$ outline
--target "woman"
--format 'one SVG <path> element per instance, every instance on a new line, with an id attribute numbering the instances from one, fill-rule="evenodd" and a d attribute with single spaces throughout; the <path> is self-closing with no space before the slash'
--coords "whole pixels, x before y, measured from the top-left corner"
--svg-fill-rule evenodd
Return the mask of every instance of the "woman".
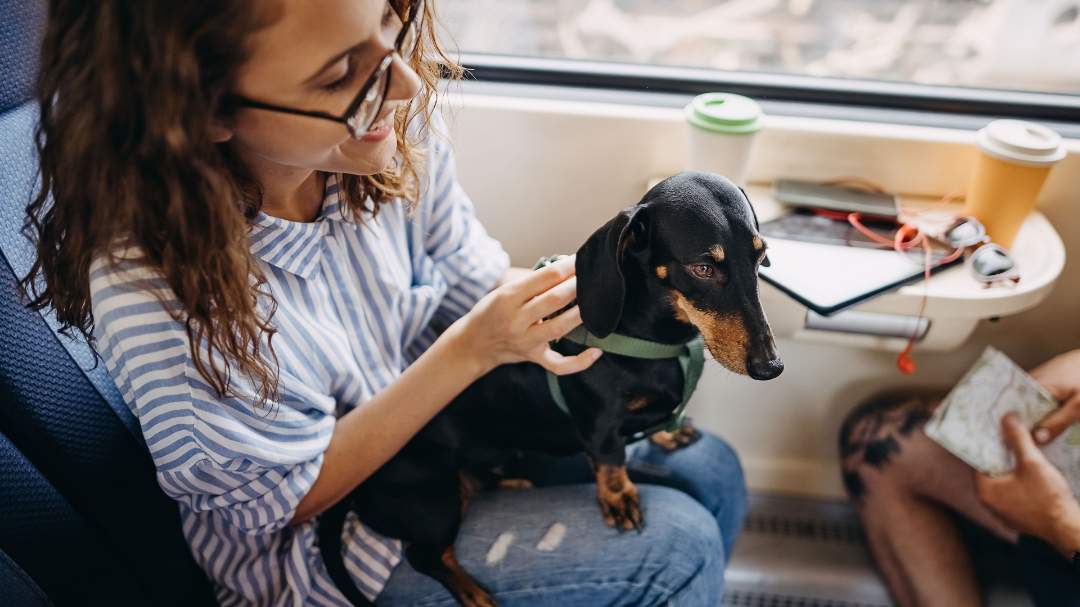
<path id="1" fill-rule="evenodd" d="M 452 156 L 432 109 L 440 62 L 461 74 L 437 44 L 432 3 L 370 0 L 220 0 L 182 4 L 156 0 L 53 1 L 44 47 L 39 142 L 43 191 L 27 211 L 38 234 L 39 259 L 24 287 L 40 274 L 45 286 L 32 294 L 34 307 L 54 306 L 63 323 L 91 337 L 128 404 L 139 420 L 163 489 L 178 502 L 185 536 L 223 604 L 348 604 L 327 575 L 314 538 L 317 516 L 368 477 L 471 381 L 500 364 L 530 360 L 563 375 L 585 369 L 600 355 L 595 349 L 564 359 L 546 345 L 581 322 L 576 307 L 541 325 L 538 321 L 571 301 L 576 293 L 571 260 L 534 273 L 510 268 L 503 248 L 485 233 L 456 179 Z M 504 604 L 719 604 L 723 567 L 746 507 L 741 471 L 731 449 L 710 436 L 670 456 L 647 444 L 635 448 L 629 465 L 637 481 L 669 485 L 641 487 L 650 526 L 639 536 L 606 528 L 595 505 L 589 470 L 581 459 L 536 464 L 536 490 L 489 492 L 473 501 L 456 549 L 460 562 Z M 401 544 L 351 520 L 344 543 L 349 571 L 366 596 L 388 605 L 451 605 L 447 591 L 402 561 Z"/>

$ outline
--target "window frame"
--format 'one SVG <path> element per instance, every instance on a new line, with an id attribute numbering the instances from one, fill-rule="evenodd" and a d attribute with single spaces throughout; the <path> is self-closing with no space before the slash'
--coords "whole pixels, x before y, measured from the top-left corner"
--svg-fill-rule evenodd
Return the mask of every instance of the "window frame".
<path id="1" fill-rule="evenodd" d="M 939 116 L 976 117 L 1009 117 L 1080 126 L 1080 95 L 934 85 L 887 81 L 717 70 L 704 68 L 462 52 L 460 61 L 469 71 L 469 78 L 481 82 L 544 85 L 596 90 L 691 95 L 720 90 L 742 94 L 766 102 L 782 102 L 804 106 L 801 115 L 811 105 L 827 110 L 830 105 L 875 110 L 928 112 Z M 1069 128 L 1070 134 L 1080 131 Z"/>

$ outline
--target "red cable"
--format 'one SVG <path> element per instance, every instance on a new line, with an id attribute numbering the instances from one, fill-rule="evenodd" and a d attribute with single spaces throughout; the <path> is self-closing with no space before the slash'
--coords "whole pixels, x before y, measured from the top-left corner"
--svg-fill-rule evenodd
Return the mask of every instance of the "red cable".
<path id="1" fill-rule="evenodd" d="M 902 222 L 891 240 L 885 238 L 865 227 L 860 213 L 848 213 L 845 218 L 851 225 L 866 237 L 879 244 L 890 247 L 900 253 L 904 253 L 918 246 L 922 246 L 924 253 L 924 287 L 915 327 L 902 352 L 897 356 L 896 364 L 900 372 L 909 375 L 916 371 L 916 364 L 911 355 L 928 302 L 929 281 L 932 268 L 936 265 L 943 265 L 951 262 L 963 255 L 964 249 L 958 248 L 934 264 L 929 240 L 916 225 Z M 884 194 L 885 189 L 875 182 L 857 177 L 842 177 L 823 182 L 828 185 L 842 185 Z M 963 195 L 949 193 L 932 207 L 920 211 L 906 210 L 907 214 L 917 217 L 925 213 L 953 203 Z M 844 219 L 844 213 L 817 209 L 817 214 L 840 220 Z"/>
<path id="2" fill-rule="evenodd" d="M 897 356 L 896 364 L 901 373 L 911 376 L 916 370 L 916 363 L 911 355 L 928 302 L 928 282 L 930 278 L 932 267 L 953 261 L 963 254 L 963 249 L 959 248 L 949 255 L 941 259 L 937 264 L 933 264 L 929 239 L 917 226 L 907 223 L 900 224 L 891 241 L 865 227 L 862 222 L 860 213 L 850 213 L 847 217 L 849 223 L 857 230 L 871 240 L 885 246 L 889 246 L 899 253 L 904 253 L 918 246 L 923 247 L 924 257 L 924 288 L 914 330 L 908 339 L 904 350 Z M 949 201 L 947 196 L 943 204 Z"/>

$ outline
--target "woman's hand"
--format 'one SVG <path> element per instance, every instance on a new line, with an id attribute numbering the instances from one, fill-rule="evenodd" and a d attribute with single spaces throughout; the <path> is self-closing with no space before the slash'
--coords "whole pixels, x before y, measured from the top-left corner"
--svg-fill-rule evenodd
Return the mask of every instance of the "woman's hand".
<path id="1" fill-rule="evenodd" d="M 450 327 L 458 332 L 465 356 L 475 357 L 481 375 L 501 364 L 529 361 L 534 362 L 559 375 L 575 373 L 586 369 L 599 358 L 601 351 L 596 348 L 589 348 L 576 356 L 564 356 L 550 349 L 549 342 L 560 338 L 581 323 L 580 310 L 576 305 L 557 316 L 547 320 L 542 320 L 576 299 L 576 284 L 574 256 L 568 256 L 546 267 L 511 280 L 493 290 L 480 300 L 471 311 Z"/>
<path id="2" fill-rule="evenodd" d="M 1031 375 L 1041 384 L 1061 403 L 1059 408 L 1048 415 L 1036 425 L 1033 435 L 1039 444 L 1048 444 L 1072 425 L 1080 420 L 1080 350 L 1074 350 L 1057 356 L 1041 365 L 1032 371 Z"/>
<path id="3" fill-rule="evenodd" d="M 1080 506 L 1062 474 L 1046 458 L 1036 445 L 1028 431 L 1013 414 L 1007 414 L 1002 420 L 1002 429 L 1006 445 L 1014 454 L 1017 466 L 1011 473 L 993 478 L 976 471 L 975 482 L 979 499 L 1015 529 L 1026 534 L 1036 536 L 1053 545 L 1064 555 L 1069 557 L 1080 548 Z"/>

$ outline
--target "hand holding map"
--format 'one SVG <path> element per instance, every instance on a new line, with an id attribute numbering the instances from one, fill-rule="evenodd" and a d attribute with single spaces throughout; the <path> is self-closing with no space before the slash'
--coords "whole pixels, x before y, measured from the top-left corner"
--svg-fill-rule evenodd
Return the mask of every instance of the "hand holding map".
<path id="1" fill-rule="evenodd" d="M 1000 351 L 988 346 L 975 364 L 944 399 L 925 428 L 926 434 L 969 465 L 985 473 L 993 475 L 1006 473 L 1014 467 L 1013 457 L 1002 441 L 1001 419 L 1007 412 L 1015 412 L 1023 425 L 1030 429 L 1058 406 L 1057 401 L 1031 376 Z M 1080 496 L 1080 429 L 1073 427 L 1043 449 L 1046 456 L 1065 476 L 1074 494 Z"/>

